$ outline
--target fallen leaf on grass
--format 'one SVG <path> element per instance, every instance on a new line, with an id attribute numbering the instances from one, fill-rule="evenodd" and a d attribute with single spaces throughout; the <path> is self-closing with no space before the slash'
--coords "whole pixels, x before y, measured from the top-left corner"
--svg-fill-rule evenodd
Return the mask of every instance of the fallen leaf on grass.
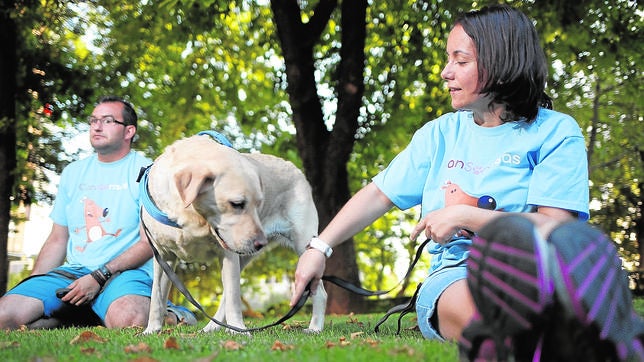
<path id="1" fill-rule="evenodd" d="M 347 324 L 355 324 L 361 327 L 364 325 L 362 322 L 361 322 L 356 318 L 354 318 L 354 314 L 352 313 L 351 312 L 348 316 L 348 319 Z"/>
<path id="2" fill-rule="evenodd" d="M 129 345 L 124 348 L 125 353 L 133 353 L 148 352 L 148 353 L 152 351 L 150 347 L 145 342 L 140 342 L 136 345 Z"/>
<path id="3" fill-rule="evenodd" d="M 78 335 L 71 340 L 70 343 L 71 344 L 83 343 L 91 341 L 102 343 L 106 342 L 107 340 L 101 337 L 95 333 L 90 331 L 83 331 Z"/>
<path id="4" fill-rule="evenodd" d="M 172 349 L 179 350 L 180 348 L 177 341 L 175 337 L 171 337 L 167 339 L 166 339 L 164 343 L 164 348 L 167 349 Z"/>
<path id="5" fill-rule="evenodd" d="M 342 336 L 344 337 L 340 337 L 338 343 L 336 343 L 329 341 L 326 342 L 326 348 L 332 348 L 338 346 L 338 345 L 342 347 L 347 346 L 351 344 L 351 342 L 346 339 L 346 337 Z"/>
<path id="6" fill-rule="evenodd" d="M 305 326 L 305 323 L 301 321 L 291 321 L 291 323 L 283 323 L 282 325 L 282 329 L 285 330 L 290 330 L 302 328 Z"/>
<path id="7" fill-rule="evenodd" d="M 275 350 L 282 351 L 290 350 L 294 349 L 294 346 L 285 344 L 278 340 L 276 340 L 273 345 L 272 344 L 271 350 Z"/>
<path id="8" fill-rule="evenodd" d="M 0 341 L 0 349 L 2 349 L 15 348 L 20 347 L 20 343 L 16 341 Z"/>
<path id="9" fill-rule="evenodd" d="M 341 346 L 347 346 L 351 344 L 351 342 L 346 339 L 346 336 L 345 338 L 344 336 L 339 338 L 339 342 Z"/>
<path id="10" fill-rule="evenodd" d="M 417 354 L 416 350 L 412 348 L 409 346 L 400 346 L 402 347 L 395 348 L 389 351 L 390 356 L 391 355 L 406 355 L 410 357 L 412 357 L 416 355 Z"/>
<path id="11" fill-rule="evenodd" d="M 80 349 L 80 352 L 86 355 L 93 355 L 96 351 L 97 350 L 93 347 L 84 347 Z"/>
<path id="12" fill-rule="evenodd" d="M 368 338 L 364 340 L 364 344 L 365 343 L 375 348 L 380 342 L 376 340 L 369 338 Z"/>
<path id="13" fill-rule="evenodd" d="M 227 350 L 240 350 L 243 346 L 239 343 L 235 341 L 229 340 L 222 343 L 223 348 Z"/>
<path id="14" fill-rule="evenodd" d="M 350 338 L 353 339 L 354 339 L 363 334 L 365 333 L 363 332 L 353 332 L 355 333 L 351 333 Z"/>

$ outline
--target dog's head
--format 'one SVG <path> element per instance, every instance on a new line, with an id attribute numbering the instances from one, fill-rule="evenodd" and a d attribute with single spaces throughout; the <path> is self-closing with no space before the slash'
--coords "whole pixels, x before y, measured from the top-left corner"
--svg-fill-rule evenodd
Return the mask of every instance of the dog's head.
<path id="1" fill-rule="evenodd" d="M 261 181 L 256 172 L 252 172 L 252 164 L 248 163 L 243 157 L 236 157 L 235 161 L 225 160 L 203 160 L 199 162 L 188 162 L 174 173 L 174 183 L 185 208 L 192 207 L 208 222 L 211 232 L 223 248 L 239 254 L 249 254 L 256 253 L 268 243 L 266 235 L 263 229 L 259 214 L 263 201 L 263 195 Z"/>

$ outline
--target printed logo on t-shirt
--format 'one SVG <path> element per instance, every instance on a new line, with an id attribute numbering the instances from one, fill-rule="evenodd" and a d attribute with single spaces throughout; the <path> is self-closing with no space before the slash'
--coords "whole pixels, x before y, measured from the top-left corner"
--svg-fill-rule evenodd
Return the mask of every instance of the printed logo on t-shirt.
<path id="1" fill-rule="evenodd" d="M 98 240 L 107 235 L 116 237 L 121 233 L 121 228 L 112 233 L 106 230 L 103 226 L 103 224 L 110 221 L 108 216 L 109 212 L 108 208 L 102 208 L 94 201 L 88 198 L 84 198 L 82 201 L 84 205 L 84 212 L 85 226 L 74 230 L 75 233 L 80 233 L 84 228 L 86 235 L 86 244 L 82 246 L 76 246 L 77 250 L 83 252 L 88 243 Z"/>
<path id="2" fill-rule="evenodd" d="M 84 184 L 84 183 L 79 185 L 79 190 L 84 191 L 118 191 L 127 190 L 129 185 L 125 182 L 121 184 Z"/>
<path id="3" fill-rule="evenodd" d="M 474 162 L 454 159 L 448 161 L 447 166 L 448 169 L 460 169 L 466 172 L 476 174 L 474 175 L 479 175 L 493 167 L 497 167 L 503 165 L 519 165 L 521 161 L 521 156 L 516 154 L 504 153 L 500 157 L 496 158 L 491 165 L 478 165 Z"/>

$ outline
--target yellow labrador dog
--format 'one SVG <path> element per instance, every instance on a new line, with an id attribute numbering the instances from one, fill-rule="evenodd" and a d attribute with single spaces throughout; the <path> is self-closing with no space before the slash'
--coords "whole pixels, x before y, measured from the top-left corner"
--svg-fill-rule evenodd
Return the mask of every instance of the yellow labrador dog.
<path id="1" fill-rule="evenodd" d="M 162 258 L 174 267 L 179 259 L 188 262 L 204 262 L 217 257 L 222 258 L 222 274 L 223 294 L 214 319 L 245 330 L 241 309 L 240 274 L 245 265 L 268 243 L 278 242 L 293 248 L 299 255 L 304 252 L 309 240 L 318 233 L 318 219 L 309 184 L 302 173 L 291 163 L 280 158 L 262 154 L 243 154 L 230 147 L 221 144 L 210 136 L 201 134 L 180 140 L 167 147 L 148 170 L 145 179 L 149 199 L 157 206 L 152 215 L 146 206 L 142 208 L 142 220 Z M 150 315 L 145 334 L 155 333 L 161 330 L 171 282 L 155 259 Z M 312 299 L 313 313 L 309 326 L 309 331 L 320 331 L 323 327 L 327 296 L 321 282 Z M 202 330 L 208 332 L 221 328 L 218 324 L 211 321 Z M 153 214 L 161 212 L 173 225 L 163 222 Z"/>

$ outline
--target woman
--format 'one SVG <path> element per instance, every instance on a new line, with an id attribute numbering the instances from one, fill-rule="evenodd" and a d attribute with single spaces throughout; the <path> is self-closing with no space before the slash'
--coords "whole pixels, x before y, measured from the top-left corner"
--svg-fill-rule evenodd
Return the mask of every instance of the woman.
<path id="1" fill-rule="evenodd" d="M 544 92 L 548 65 L 533 24 L 522 12 L 505 5 L 498 5 L 465 14 L 457 19 L 447 41 L 447 62 L 441 74 L 450 93 L 454 112 L 446 114 L 426 124 L 415 133 L 409 145 L 370 183 L 353 196 L 300 258 L 296 273 L 295 291 L 292 302 L 296 302 L 310 280 L 313 291 L 324 271 L 325 255 L 312 249 L 324 251 L 346 240 L 370 224 L 394 206 L 402 210 L 421 204 L 421 220 L 411 233 L 412 240 L 422 233 L 432 240 L 427 246 L 432 258 L 430 271 L 419 293 L 416 308 L 420 330 L 426 338 L 442 340 L 461 340 L 465 351 L 473 358 L 488 352 L 493 359 L 497 353 L 520 353 L 511 349 L 518 347 L 504 338 L 533 328 L 532 319 L 520 325 L 495 324 L 494 328 L 481 328 L 480 319 L 493 325 L 489 319 L 494 312 L 513 313 L 495 304 L 481 310 L 478 305 L 490 299 L 502 304 L 508 290 L 490 290 L 490 285 L 481 281 L 481 273 L 485 273 L 484 279 L 505 278 L 509 275 L 489 267 L 485 244 L 499 245 L 503 248 L 514 244 L 532 259 L 532 263 L 525 263 L 512 253 L 503 256 L 505 262 L 532 265 L 525 270 L 527 280 L 534 280 L 520 300 L 536 298 L 532 317 L 536 320 L 552 303 L 552 295 L 540 290 L 545 281 L 537 274 L 544 271 L 532 229 L 537 228 L 545 235 L 556 226 L 571 221 L 588 219 L 588 180 L 585 141 L 577 123 L 570 116 L 550 110 L 550 101 Z M 476 263 L 467 262 L 474 233 L 495 222 L 475 243 Z M 539 338 L 520 345 L 522 349 L 540 350 Z M 519 232 L 511 237 L 496 234 L 500 228 Z M 473 276 L 468 284 L 468 264 L 474 265 L 480 269 L 469 271 Z M 501 218 L 509 213 L 520 215 L 520 220 Z M 472 340 L 462 338 L 465 328 L 471 324 L 466 333 Z M 489 201 L 485 207 L 479 207 L 478 200 Z"/>

